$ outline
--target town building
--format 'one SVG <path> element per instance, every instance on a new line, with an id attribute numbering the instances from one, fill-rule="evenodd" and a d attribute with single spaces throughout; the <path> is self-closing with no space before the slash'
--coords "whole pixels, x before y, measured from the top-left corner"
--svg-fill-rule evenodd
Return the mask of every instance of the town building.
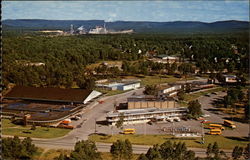
<path id="1" fill-rule="evenodd" d="M 224 79 L 225 82 L 228 83 L 236 83 L 237 81 L 237 76 L 233 75 L 223 75 Z"/>
<path id="2" fill-rule="evenodd" d="M 157 63 L 164 63 L 162 64 L 170 63 L 174 63 L 174 62 L 178 63 L 179 61 L 179 57 L 175 56 L 170 56 L 163 54 L 155 56 L 154 57 L 149 59 L 149 60 L 154 62 Z"/>
<path id="3" fill-rule="evenodd" d="M 157 58 L 164 60 L 175 61 L 176 61 L 180 58 L 174 56 L 170 56 L 165 54 L 160 54 L 162 55 L 157 55 Z"/>
<path id="4" fill-rule="evenodd" d="M 107 121 L 109 125 L 115 125 L 118 120 L 119 122 L 119 120 L 122 115 L 124 121 L 123 125 L 131 124 L 142 123 L 146 123 L 150 121 L 165 121 L 172 118 L 181 117 L 187 114 L 187 108 L 146 108 L 144 109 L 138 109 L 122 110 L 112 111 L 108 113 L 107 112 L 106 121 Z"/>

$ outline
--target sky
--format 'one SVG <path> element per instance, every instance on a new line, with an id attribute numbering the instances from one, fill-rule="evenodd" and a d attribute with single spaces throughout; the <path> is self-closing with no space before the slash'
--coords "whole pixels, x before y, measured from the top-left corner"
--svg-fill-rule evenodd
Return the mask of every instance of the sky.
<path id="1" fill-rule="evenodd" d="M 21 1 L 2 1 L 2 19 L 38 19 L 61 20 L 95 20 L 116 21 L 120 20 L 127 21 L 154 21 L 158 22 L 175 21 L 193 21 L 212 22 L 226 20 L 238 20 L 249 21 L 249 0 L 219 0 L 215 1 L 205 0 L 201 1 L 197 0 L 189 1 L 173 1 L 167 0 L 169 1 Z"/>

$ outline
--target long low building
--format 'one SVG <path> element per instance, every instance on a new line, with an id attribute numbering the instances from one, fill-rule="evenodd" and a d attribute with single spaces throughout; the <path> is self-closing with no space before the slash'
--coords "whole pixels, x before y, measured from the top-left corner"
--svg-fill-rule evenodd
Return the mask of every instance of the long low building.
<path id="1" fill-rule="evenodd" d="M 154 119 L 157 120 L 163 121 L 173 117 L 180 117 L 186 114 L 187 112 L 187 108 L 169 108 L 165 109 L 153 108 L 149 108 L 145 109 L 140 109 L 122 110 L 112 111 L 108 113 L 107 114 L 106 119 L 109 125 L 115 125 L 122 115 L 124 121 L 124 125 L 129 124 L 141 123 L 145 123 L 150 121 Z"/>
<path id="2" fill-rule="evenodd" d="M 140 96 L 133 96 L 128 98 L 128 109 L 135 109 L 152 108 L 174 108 L 179 107 L 173 98 L 160 98 L 153 96 L 148 96 L 142 95 Z"/>
<path id="3" fill-rule="evenodd" d="M 182 89 L 182 85 L 178 84 L 174 84 L 176 85 L 164 85 L 159 87 L 158 96 L 166 95 L 168 96 L 172 96 L 177 95 L 178 91 Z"/>
<path id="4" fill-rule="evenodd" d="M 103 93 L 96 91 L 92 90 L 80 89 L 72 89 L 52 88 L 33 87 L 19 86 L 15 86 L 15 87 L 11 89 L 11 91 L 7 93 L 4 97 L 4 99 L 10 99 L 29 100 L 39 101 L 54 102 L 73 103 L 84 104 L 88 103 L 88 102 L 97 97 L 101 95 Z"/>
<path id="5" fill-rule="evenodd" d="M 29 119 L 27 119 L 26 123 L 44 124 L 51 124 L 59 122 L 76 114 L 82 110 L 89 103 L 95 99 L 97 99 L 102 93 L 93 90 L 75 89 L 48 88 L 35 87 L 15 86 L 11 91 L 4 95 L 2 107 L 2 115 L 8 117 L 23 119 L 24 115 L 29 115 Z"/>
<path id="6" fill-rule="evenodd" d="M 115 82 L 107 84 L 96 84 L 96 86 L 103 89 L 112 90 L 123 90 L 121 91 L 136 89 L 140 87 L 140 82 L 138 81 L 134 82 Z"/>

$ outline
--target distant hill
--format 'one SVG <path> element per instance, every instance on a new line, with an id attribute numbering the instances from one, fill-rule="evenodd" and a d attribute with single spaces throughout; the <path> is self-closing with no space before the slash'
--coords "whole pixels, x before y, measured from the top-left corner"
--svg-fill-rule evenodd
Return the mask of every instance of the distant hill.
<path id="1" fill-rule="evenodd" d="M 249 31 L 249 22 L 243 21 L 229 20 L 231 21 L 221 21 L 210 23 L 201 22 L 195 21 L 185 21 L 163 22 L 159 22 L 137 21 L 124 21 L 106 22 L 106 28 L 110 30 L 122 30 L 133 29 L 137 33 L 175 33 L 179 32 L 184 33 L 204 33 L 202 32 L 215 33 L 232 32 Z M 16 29 L 35 30 L 54 29 L 69 30 L 70 29 L 70 25 L 73 24 L 75 29 L 81 26 L 88 30 L 97 26 L 104 26 L 104 20 L 53 20 L 31 19 L 15 19 L 17 20 L 8 19 L 8 20 L 2 20 L 3 30 L 16 30 Z"/>

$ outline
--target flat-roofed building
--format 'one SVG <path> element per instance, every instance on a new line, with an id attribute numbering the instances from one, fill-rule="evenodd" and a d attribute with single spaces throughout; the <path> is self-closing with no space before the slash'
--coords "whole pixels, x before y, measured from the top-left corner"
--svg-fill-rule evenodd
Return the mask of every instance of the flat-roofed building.
<path id="1" fill-rule="evenodd" d="M 136 89 L 140 87 L 140 83 L 139 81 L 135 81 L 133 82 L 116 82 L 105 84 L 96 84 L 97 87 L 109 90 L 120 90 L 124 91 L 129 90 Z"/>
<path id="2" fill-rule="evenodd" d="M 85 104 L 95 98 L 103 94 L 97 91 L 84 89 L 69 89 L 55 88 L 47 87 L 49 88 L 36 87 L 16 86 L 14 88 L 3 97 L 6 99 L 10 99 L 29 100 L 41 101 L 52 102 L 56 102 L 75 103 L 81 103 Z"/>
<path id="3" fill-rule="evenodd" d="M 133 96 L 128 98 L 128 109 L 134 109 L 151 108 L 174 108 L 178 107 L 178 105 L 173 98 L 159 98 L 154 96 L 150 96 L 142 95 L 140 96 Z"/>
<path id="4" fill-rule="evenodd" d="M 163 108 L 165 109 L 159 108 L 147 108 L 143 109 L 139 109 L 123 110 L 112 111 L 108 113 L 107 114 L 106 119 L 109 125 L 115 125 L 118 120 L 119 122 L 120 117 L 123 116 L 124 120 L 124 125 L 130 124 L 143 123 L 150 122 L 148 121 L 155 120 L 165 121 L 168 119 L 175 117 L 180 117 L 186 114 L 187 112 L 187 108 Z"/>
<path id="5" fill-rule="evenodd" d="M 2 104 L 2 116 L 11 117 L 22 119 L 26 114 L 29 114 L 29 117 L 26 122 L 33 124 L 53 124 L 57 123 L 78 113 L 81 112 L 84 107 L 89 103 L 100 96 L 102 93 L 93 90 L 75 89 L 50 88 L 18 86 L 15 86 L 4 96 Z"/>
<path id="6" fill-rule="evenodd" d="M 166 85 L 160 86 L 158 92 L 158 96 L 166 95 L 167 96 L 172 96 L 177 95 L 178 91 L 182 89 L 182 85 L 178 84 L 174 85 Z"/>

